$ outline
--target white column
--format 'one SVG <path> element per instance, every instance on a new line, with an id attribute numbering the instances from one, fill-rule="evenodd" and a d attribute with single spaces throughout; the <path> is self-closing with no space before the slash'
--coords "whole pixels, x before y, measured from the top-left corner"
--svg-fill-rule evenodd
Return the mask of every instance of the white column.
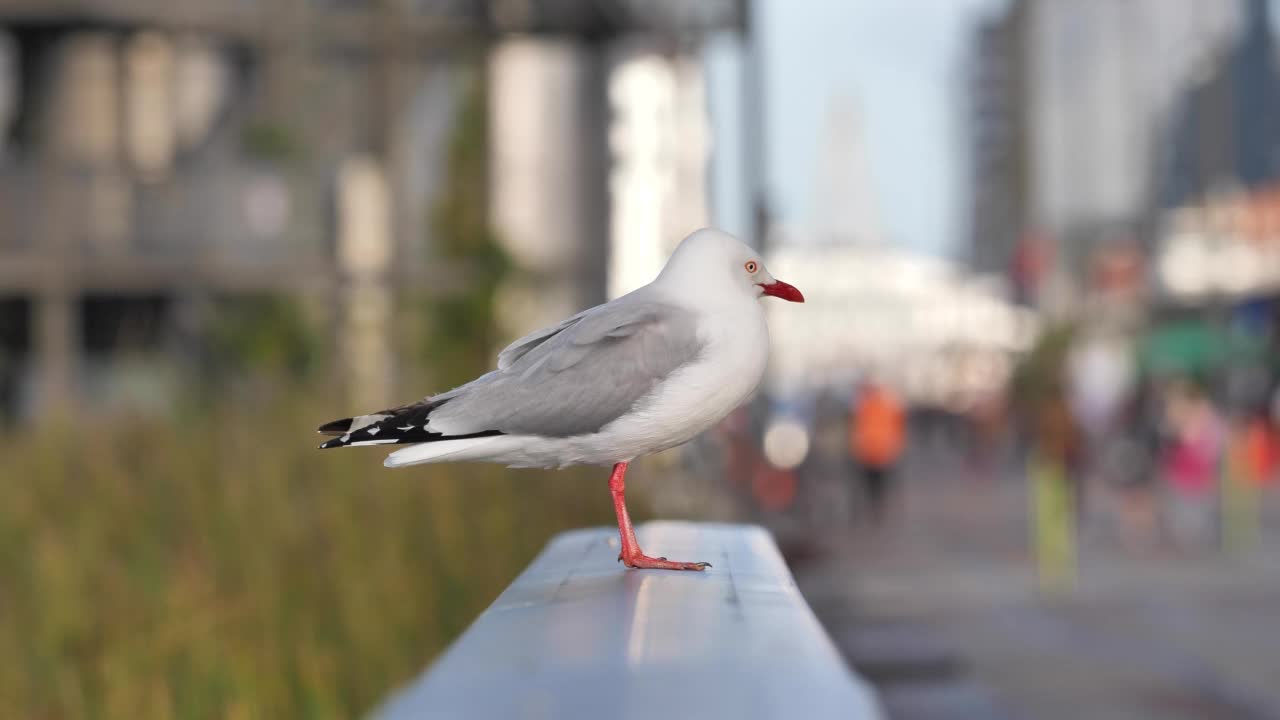
<path id="1" fill-rule="evenodd" d="M 392 355 L 393 300 L 388 277 L 393 256 L 390 197 L 384 169 L 370 156 L 354 156 L 346 161 L 340 172 L 338 182 L 338 222 L 337 255 L 339 268 L 345 279 L 342 297 L 339 346 L 346 370 L 350 400 L 354 406 L 374 409 L 386 406 L 392 399 L 394 365 Z"/>

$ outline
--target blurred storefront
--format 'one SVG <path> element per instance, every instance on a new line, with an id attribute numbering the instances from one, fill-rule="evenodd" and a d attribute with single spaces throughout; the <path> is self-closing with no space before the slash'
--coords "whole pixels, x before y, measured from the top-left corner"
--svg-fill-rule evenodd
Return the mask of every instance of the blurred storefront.
<path id="1" fill-rule="evenodd" d="M 943 259 L 877 243 L 817 245 L 802 238 L 781 238 L 774 243 L 767 262 L 772 272 L 805 289 L 805 313 L 786 313 L 770 307 L 773 350 L 768 387 L 778 396 L 810 393 L 826 388 L 848 388 L 860 378 L 872 374 L 900 389 L 911 402 L 927 405 L 971 405 L 982 397 L 1003 388 L 1018 357 L 1032 346 L 1040 327 L 1036 312 L 1013 304 L 1004 295 L 999 281 L 971 274 Z"/>

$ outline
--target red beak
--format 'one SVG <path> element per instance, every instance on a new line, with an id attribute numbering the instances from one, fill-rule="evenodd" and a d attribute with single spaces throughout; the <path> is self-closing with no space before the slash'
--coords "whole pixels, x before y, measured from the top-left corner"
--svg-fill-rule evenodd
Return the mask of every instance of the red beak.
<path id="1" fill-rule="evenodd" d="M 795 287 L 785 282 L 775 280 L 774 282 L 766 284 L 760 284 L 763 290 L 765 295 L 773 296 L 791 302 L 803 303 L 805 300 L 803 294 Z"/>

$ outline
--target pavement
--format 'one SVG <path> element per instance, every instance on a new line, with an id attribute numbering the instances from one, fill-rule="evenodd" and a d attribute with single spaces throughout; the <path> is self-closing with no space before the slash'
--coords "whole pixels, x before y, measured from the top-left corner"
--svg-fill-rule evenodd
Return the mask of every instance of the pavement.
<path id="1" fill-rule="evenodd" d="M 1026 482 L 1013 471 L 996 480 L 974 479 L 947 462 L 919 463 L 906 469 L 890 521 L 879 530 L 821 521 L 801 534 L 793 517 L 780 533 L 802 592 L 852 665 L 878 688 L 889 716 L 906 720 L 1009 718 L 1163 719 L 1280 718 L 1280 526 L 1275 492 L 1269 498 L 1261 536 L 1253 546 L 1230 555 L 1209 548 L 1195 553 L 1127 549 L 1097 523 L 1083 523 L 1077 580 L 1070 589 L 1042 590 L 1029 543 Z M 833 465 L 825 483 L 811 480 L 810 490 L 828 494 L 844 485 Z"/>

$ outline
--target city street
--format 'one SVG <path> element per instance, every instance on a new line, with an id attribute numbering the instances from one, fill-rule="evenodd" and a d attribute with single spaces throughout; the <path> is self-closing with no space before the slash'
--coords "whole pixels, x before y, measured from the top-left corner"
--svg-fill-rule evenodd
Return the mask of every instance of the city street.
<path id="1" fill-rule="evenodd" d="M 1084 542 L 1075 590 L 1041 594 L 1027 541 L 1025 485 L 1013 477 L 997 482 L 948 476 L 942 464 L 926 475 L 917 467 L 902 488 L 896 521 L 879 533 L 869 530 L 829 533 L 795 565 L 801 590 L 856 668 L 878 686 L 893 718 L 1280 718 L 1280 547 L 1273 522 L 1257 547 L 1234 558 L 1211 552 L 1199 557 L 1177 557 L 1169 551 L 1140 556 L 1123 553 L 1106 541 Z"/>

